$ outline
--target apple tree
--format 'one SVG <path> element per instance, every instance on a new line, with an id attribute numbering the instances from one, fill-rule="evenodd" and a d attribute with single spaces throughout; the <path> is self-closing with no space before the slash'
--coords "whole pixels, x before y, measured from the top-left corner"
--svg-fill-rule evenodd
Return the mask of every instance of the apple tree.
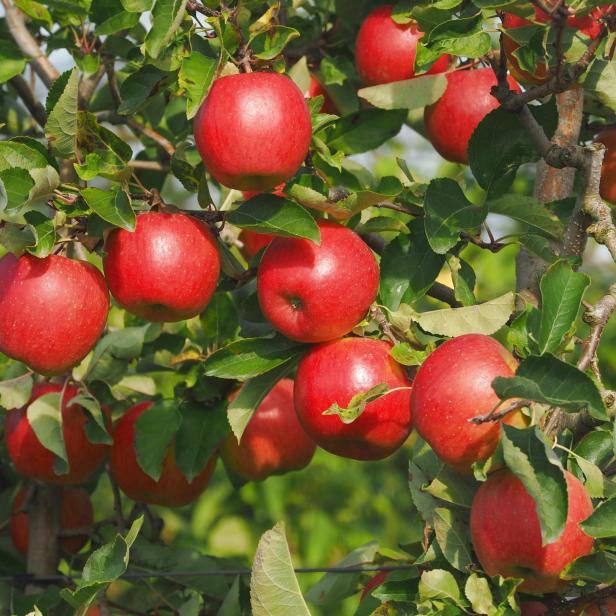
<path id="1" fill-rule="evenodd" d="M 611 208 L 616 202 L 616 6 L 599 0 L 402 0 L 394 4 L 363 0 L 2 0 L 0 23 L 0 387 L 4 439 L 0 454 L 0 614 L 229 616 L 616 614 L 616 406 L 613 314 L 616 309 L 616 231 Z M 234 501 L 237 509 L 223 539 L 231 544 L 250 523 L 262 535 L 250 560 L 200 549 L 204 526 Z M 345 534 L 346 553 L 321 549 Z M 172 533 L 191 516 L 192 526 L 180 541 Z M 352 514 L 333 516 L 345 499 Z M 328 471 L 310 474 L 317 458 Z M 397 532 L 384 532 L 394 515 Z"/>

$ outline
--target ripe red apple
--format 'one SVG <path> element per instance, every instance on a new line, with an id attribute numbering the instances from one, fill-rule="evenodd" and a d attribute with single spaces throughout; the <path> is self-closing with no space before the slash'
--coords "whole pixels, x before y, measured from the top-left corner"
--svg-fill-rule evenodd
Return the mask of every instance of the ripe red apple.
<path id="1" fill-rule="evenodd" d="M 472 133 L 484 117 L 499 106 L 498 101 L 491 94 L 491 88 L 497 84 L 496 78 L 491 68 L 455 71 L 447 74 L 448 85 L 444 93 L 438 101 L 431 105 L 425 107 L 424 114 L 425 127 L 429 139 L 439 154 L 449 161 L 464 164 L 468 163 L 467 149 Z M 510 89 L 519 93 L 519 87 L 512 78 L 508 78 Z"/>
<path id="2" fill-rule="evenodd" d="M 410 401 L 411 382 L 400 365 L 390 357 L 390 343 L 374 339 L 350 337 L 329 342 L 312 347 L 301 360 L 296 376 L 294 398 L 297 415 L 307 434 L 323 449 L 340 456 L 361 460 L 376 460 L 388 457 L 404 443 L 412 428 Z M 323 415 L 335 402 L 342 408 L 347 407 L 353 397 L 383 383 L 388 385 L 390 389 L 401 388 L 405 389 L 387 394 L 367 404 L 362 414 L 351 423 L 345 424 L 338 415 Z"/>
<path id="3" fill-rule="evenodd" d="M 606 146 L 601 174 L 600 193 L 602 198 L 616 205 L 616 127 L 610 127 L 600 132 L 595 139 L 596 142 L 602 143 Z"/>
<path id="4" fill-rule="evenodd" d="M 104 265 L 105 275 L 111 292 L 120 305 L 130 312 L 150 321 L 179 321 L 193 317 L 201 313 L 209 302 L 215 290 L 220 272 L 220 258 L 214 237 L 205 224 L 185 214 L 173 213 L 148 212 L 138 215 L 135 232 L 115 228 L 106 239 Z"/>
<path id="5" fill-rule="evenodd" d="M 254 257 L 260 250 L 268 246 L 274 238 L 274 235 L 255 232 L 248 229 L 242 229 L 238 237 L 238 239 L 244 244 L 240 250 L 245 259 L 248 261 Z"/>
<path id="6" fill-rule="evenodd" d="M 309 86 L 307 94 L 309 98 L 313 98 L 317 96 L 324 96 L 324 101 L 320 109 L 320 112 L 326 114 L 339 114 L 335 104 L 325 88 L 313 74 L 311 74 Z"/>
<path id="7" fill-rule="evenodd" d="M 203 470 L 189 483 L 175 462 L 175 443 L 173 443 L 165 458 L 161 475 L 158 481 L 155 481 L 142 470 L 137 460 L 135 445 L 135 423 L 139 417 L 153 403 L 146 401 L 138 404 L 128 410 L 118 421 L 115 427 L 110 457 L 111 472 L 121 490 L 133 500 L 148 504 L 154 504 L 169 507 L 179 507 L 194 501 L 205 489 L 213 473 L 216 462 L 216 456 L 212 456 Z"/>
<path id="8" fill-rule="evenodd" d="M 491 576 L 499 575 L 525 579 L 518 589 L 523 592 L 540 593 L 555 592 L 565 584 L 559 577 L 563 569 L 575 559 L 591 552 L 594 540 L 580 529 L 579 524 L 593 512 L 591 499 L 582 483 L 569 472 L 565 472 L 568 492 L 568 513 L 564 531 L 558 540 L 542 547 L 541 531 L 535 503 L 518 478 L 506 468 L 492 474 L 476 493 L 471 507 L 470 526 L 472 542 L 480 563 L 487 574 Z"/>
<path id="9" fill-rule="evenodd" d="M 360 77 L 365 84 L 369 86 L 410 79 L 416 76 L 414 67 L 417 43 L 424 33 L 419 30 L 416 23 L 399 24 L 393 21 L 392 14 L 393 4 L 386 4 L 376 8 L 368 14 L 361 26 L 355 44 L 355 62 Z M 431 74 L 440 73 L 447 70 L 449 62 L 449 56 L 443 54 L 426 73 Z"/>
<path id="10" fill-rule="evenodd" d="M 28 254 L 18 257 L 8 252 L 0 261 L 0 352 L 25 363 L 34 371 L 48 375 L 61 374 L 79 363 L 94 346 L 104 329 L 109 305 L 108 291 L 103 277 L 97 269 L 88 263 L 54 255 L 40 259 Z"/>
<path id="11" fill-rule="evenodd" d="M 62 427 L 69 467 L 68 474 L 57 475 L 54 470 L 55 455 L 40 443 L 27 418 L 27 407 L 11 410 L 5 417 L 5 434 L 8 455 L 18 473 L 26 477 L 49 483 L 60 484 L 76 484 L 85 482 L 101 465 L 108 451 L 108 445 L 92 443 L 86 435 L 86 424 L 92 420 L 89 414 L 78 404 L 67 405 L 78 393 L 78 389 L 72 385 L 67 385 L 61 403 Z M 54 383 L 36 383 L 33 388 L 32 395 L 28 405 L 43 395 L 62 391 L 62 385 Z"/>
<path id="12" fill-rule="evenodd" d="M 93 524 L 93 510 L 91 501 L 87 492 L 80 488 L 63 488 L 61 493 L 60 516 L 60 529 L 69 530 L 87 528 Z M 29 526 L 29 513 L 25 510 L 21 510 L 26 503 L 27 489 L 21 488 L 14 499 L 10 521 L 10 531 L 12 540 L 17 550 L 26 554 L 28 549 Z M 61 538 L 60 545 L 66 551 L 72 553 L 78 553 L 88 541 L 88 534 Z"/>
<path id="13" fill-rule="evenodd" d="M 291 178 L 297 171 L 307 155 L 311 137 L 311 120 L 309 111 L 301 91 L 288 77 L 275 73 L 255 72 L 225 76 L 216 80 L 195 119 L 194 126 L 195 141 L 206 168 L 217 181 L 230 188 L 249 191 L 266 191 Z"/>
<path id="14" fill-rule="evenodd" d="M 513 53 L 521 46 L 510 37 L 505 34 L 503 38 L 503 43 L 508 63 L 509 70 L 514 78 L 521 83 L 537 85 L 544 83 L 550 79 L 551 75 L 546 64 L 542 62 L 538 63 L 533 73 L 521 69 L 519 62 Z M 596 8 L 590 15 L 577 17 L 572 15 L 567 20 L 567 25 L 587 37 L 593 39 L 597 37 L 602 26 L 599 20 L 605 9 Z M 506 30 L 510 30 L 531 25 L 534 22 L 510 13 L 505 13 L 503 20 L 503 25 Z M 552 18 L 539 8 L 535 8 L 535 22 L 540 24 L 549 22 Z"/>
<path id="15" fill-rule="evenodd" d="M 259 266 L 257 277 L 258 296 L 263 313 L 275 328 L 291 339 L 306 342 L 320 342 L 337 338 L 347 333 L 362 320 L 377 294 L 379 282 L 379 269 L 375 257 L 359 236 L 350 229 L 329 221 L 319 220 L 318 224 L 321 232 L 320 246 L 307 239 L 276 237 L 266 250 Z"/>
<path id="16" fill-rule="evenodd" d="M 437 455 L 447 463 L 462 471 L 468 470 L 473 462 L 487 458 L 493 453 L 499 440 L 500 426 L 498 422 L 475 424 L 469 422 L 469 418 L 489 413 L 499 400 L 491 385 L 493 379 L 498 376 L 509 377 L 514 375 L 517 365 L 516 359 L 498 342 L 487 335 L 470 334 L 457 337 L 447 341 L 433 351 L 420 368 L 414 380 L 411 402 L 414 424 L 417 431 L 430 445 Z M 524 423 L 519 411 L 507 415 L 503 421 L 516 424 Z"/>
<path id="17" fill-rule="evenodd" d="M 248 481 L 260 481 L 272 475 L 276 475 L 304 468 L 310 463 L 317 446 L 307 435 L 298 420 L 294 409 L 293 394 L 294 385 L 292 379 L 283 379 L 277 383 L 260 404 L 245 430 L 239 443 L 234 435 L 230 434 L 224 442 L 220 450 L 221 456 L 227 468 L 236 475 Z"/>

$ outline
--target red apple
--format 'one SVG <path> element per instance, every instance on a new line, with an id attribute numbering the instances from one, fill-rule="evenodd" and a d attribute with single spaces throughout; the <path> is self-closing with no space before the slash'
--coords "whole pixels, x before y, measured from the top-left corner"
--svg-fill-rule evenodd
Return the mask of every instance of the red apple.
<path id="1" fill-rule="evenodd" d="M 63 488 L 61 493 L 60 516 L 60 529 L 65 530 L 73 530 L 91 527 L 93 521 L 93 510 L 91 501 L 87 492 L 80 488 Z M 28 549 L 29 523 L 29 516 L 26 510 L 19 511 L 25 506 L 27 490 L 23 488 L 17 493 L 12 506 L 10 524 L 10 531 L 12 540 L 17 550 L 26 554 Z M 88 541 L 88 534 L 61 538 L 60 545 L 66 551 L 72 553 L 78 553 Z"/>
<path id="2" fill-rule="evenodd" d="M 305 468 L 310 462 L 317 446 L 306 434 L 299 422 L 294 408 L 293 397 L 294 385 L 292 379 L 283 379 L 277 383 L 260 404 L 245 430 L 239 443 L 234 435 L 230 434 L 221 447 L 221 456 L 227 468 L 234 474 L 248 481 L 259 481 L 271 476 Z"/>
<path id="3" fill-rule="evenodd" d="M 467 151 L 470 138 L 476 127 L 487 114 L 498 107 L 499 103 L 491 94 L 491 88 L 497 84 L 496 78 L 491 68 L 465 69 L 446 74 L 448 84 L 444 93 L 436 103 L 425 107 L 424 116 L 425 127 L 429 139 L 439 154 L 449 161 L 464 164 L 468 163 Z M 507 78 L 512 91 L 520 92 L 519 87 L 512 78 Z"/>
<path id="4" fill-rule="evenodd" d="M 564 568 L 575 559 L 590 553 L 593 546 L 593 539 L 580 529 L 579 523 L 587 518 L 593 511 L 591 499 L 582 483 L 569 472 L 565 472 L 568 491 L 568 513 L 564 531 L 558 540 L 550 544 L 542 545 L 540 524 L 534 499 L 530 496 L 519 479 L 506 468 L 492 474 L 476 493 L 471 507 L 470 526 L 472 542 L 480 564 L 488 575 L 524 578 L 519 590 L 524 592 L 539 593 L 555 592 L 566 584 L 558 577 Z"/>
<path id="5" fill-rule="evenodd" d="M 185 214 L 173 213 L 148 212 L 138 215 L 135 232 L 115 228 L 106 239 L 104 265 L 105 275 L 112 294 L 119 304 L 128 311 L 150 321 L 179 321 L 193 317 L 201 313 L 209 302 L 215 290 L 220 272 L 220 258 L 214 237 L 205 224 Z"/>
<path id="6" fill-rule="evenodd" d="M 156 482 L 143 471 L 138 463 L 135 445 L 135 423 L 139 417 L 153 403 L 145 401 L 129 409 L 118 421 L 115 427 L 110 459 L 111 472 L 121 490 L 133 500 L 144 503 L 173 507 L 183 506 L 195 500 L 207 486 L 215 468 L 216 456 L 212 456 L 203 470 L 189 483 L 175 462 L 175 443 L 172 444 L 164 460 L 161 476 Z"/>
<path id="7" fill-rule="evenodd" d="M 301 91 L 288 77 L 275 73 L 255 72 L 225 76 L 216 80 L 195 119 L 194 126 L 195 141 L 206 168 L 216 180 L 227 187 L 249 191 L 266 191 L 291 178 L 299 169 L 307 154 L 311 138 L 311 120 L 309 111 Z"/>
<path id="8" fill-rule="evenodd" d="M 498 422 L 475 424 L 468 422 L 472 417 L 489 413 L 499 400 L 491 385 L 493 379 L 498 376 L 509 377 L 514 375 L 517 365 L 516 360 L 500 343 L 488 336 L 476 334 L 468 334 L 451 339 L 433 351 L 420 368 L 414 380 L 411 402 L 414 424 L 417 431 L 430 445 L 439 457 L 459 470 L 466 471 L 473 462 L 487 458 L 493 453 L 499 440 L 500 426 Z M 520 424 L 523 420 L 519 411 L 507 415 L 503 422 Z"/>
<path id="9" fill-rule="evenodd" d="M 102 333 L 105 326 L 109 303 L 108 291 L 103 277 L 97 269 L 88 263 L 54 255 L 41 259 L 28 254 L 18 257 L 10 253 L 0 259 L 0 352 L 25 363 L 34 371 L 49 375 L 60 374 L 70 369 L 82 360 L 93 347 Z"/>
<path id="10" fill-rule="evenodd" d="M 602 168 L 601 174 L 600 193 L 603 199 L 616 205 L 616 127 L 611 127 L 602 131 L 596 136 L 595 141 L 604 144 L 606 148 Z"/>
<path id="11" fill-rule="evenodd" d="M 379 282 L 379 267 L 371 251 L 355 232 L 347 228 L 332 222 L 320 220 L 321 241 L 319 245 L 307 239 L 276 237 L 266 250 L 259 266 L 257 277 L 258 296 L 263 313 L 276 329 L 292 339 L 305 342 L 320 342 L 337 338 L 347 333 L 362 320 L 377 294 Z"/>
<path id="12" fill-rule="evenodd" d="M 78 388 L 69 384 L 65 389 L 62 401 L 62 427 L 69 467 L 68 474 L 57 475 L 54 470 L 55 455 L 40 443 L 27 418 L 27 407 L 10 411 L 5 417 L 5 435 L 8 454 L 16 470 L 23 476 L 45 482 L 59 484 L 76 484 L 85 482 L 101 465 L 108 451 L 108 445 L 92 443 L 86 435 L 86 426 L 89 421 L 93 421 L 88 413 L 78 404 L 67 405 L 78 393 Z M 62 391 L 62 385 L 54 383 L 36 383 L 28 405 L 43 395 Z"/>
<path id="13" fill-rule="evenodd" d="M 390 357 L 390 343 L 374 339 L 349 337 L 322 344 L 311 348 L 301 360 L 296 376 L 294 398 L 297 415 L 307 434 L 322 448 L 340 456 L 362 460 L 376 460 L 388 457 L 404 443 L 412 428 L 410 404 L 410 392 L 411 382 L 400 365 Z M 351 423 L 345 424 L 338 415 L 323 415 L 335 402 L 342 408 L 347 407 L 353 397 L 383 383 L 391 389 L 400 388 L 404 389 L 387 394 L 367 404 L 362 414 Z"/>
<path id="14" fill-rule="evenodd" d="M 552 77 L 545 62 L 539 62 L 533 74 L 520 68 L 518 59 L 512 54 L 521 46 L 510 37 L 505 34 L 503 43 L 508 62 L 509 69 L 513 77 L 520 83 L 538 85 L 546 82 Z M 601 28 L 600 18 L 606 9 L 598 7 L 590 15 L 577 17 L 573 15 L 567 18 L 567 25 L 587 37 L 593 39 L 597 37 Z M 505 13 L 503 20 L 504 29 L 509 30 L 532 25 L 533 21 L 523 18 L 511 13 Z M 539 8 L 535 8 L 534 22 L 541 24 L 549 22 L 552 18 Z"/>
<path id="15" fill-rule="evenodd" d="M 324 101 L 320 109 L 320 113 L 329 114 L 339 114 L 335 104 L 325 88 L 313 74 L 311 74 L 309 86 L 307 94 L 309 98 L 313 98 L 317 96 L 324 96 Z"/>
<path id="16" fill-rule="evenodd" d="M 355 44 L 355 62 L 360 77 L 365 84 L 369 86 L 410 79 L 416 76 L 414 67 L 417 43 L 424 33 L 419 30 L 416 23 L 399 24 L 393 21 L 392 16 L 393 4 L 386 4 L 378 7 L 368 14 L 361 26 Z M 440 73 L 447 70 L 449 62 L 449 56 L 443 54 L 426 73 L 431 74 Z"/>
<path id="17" fill-rule="evenodd" d="M 269 245 L 275 236 L 270 234 L 260 233 L 252 231 L 248 229 L 242 229 L 238 237 L 238 239 L 244 244 L 240 250 L 245 259 L 248 261 L 254 257 L 258 252 Z"/>

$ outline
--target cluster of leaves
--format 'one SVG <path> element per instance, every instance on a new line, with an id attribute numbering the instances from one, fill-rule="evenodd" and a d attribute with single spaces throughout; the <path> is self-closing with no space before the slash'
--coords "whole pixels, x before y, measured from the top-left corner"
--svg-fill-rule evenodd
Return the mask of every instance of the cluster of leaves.
<path id="1" fill-rule="evenodd" d="M 609 474 L 615 459 L 612 426 L 597 381 L 574 365 L 581 304 L 590 281 L 574 259 L 562 259 L 559 250 L 574 200 L 545 204 L 514 189 L 519 168 L 541 157 L 514 114 L 497 108 L 476 129 L 469 147 L 470 171 L 418 182 L 402 158 L 378 176 L 353 158 L 387 143 L 406 124 L 421 130 L 417 114 L 444 94 L 446 76 L 428 75 L 393 84 L 361 88 L 350 51 L 360 22 L 374 4 L 366 0 L 318 0 L 302 3 L 250 0 L 229 3 L 164 0 L 79 0 L 72 2 L 21 0 L 15 3 L 47 54 L 64 49 L 75 65 L 55 79 L 38 114 L 18 103 L 21 76 L 31 61 L 14 42 L 5 19 L 0 19 L 0 122 L 7 139 L 0 142 L 0 244 L 5 250 L 45 257 L 61 245 L 99 265 L 105 231 L 115 227 L 134 230 L 136 213 L 158 202 L 160 190 L 177 196 L 193 211 L 220 209 L 228 226 L 217 234 L 224 271 L 214 300 L 200 317 L 179 324 L 146 324 L 117 308 L 111 308 L 107 333 L 71 376 L 81 386 L 79 401 L 92 415 L 88 436 L 95 442 L 109 442 L 100 404 L 120 413 L 143 396 L 157 400 L 137 424 L 136 446 L 141 467 L 155 480 L 174 436 L 179 468 L 190 479 L 198 474 L 219 442 L 231 430 L 239 438 L 259 403 L 279 379 L 292 373 L 306 347 L 276 334 L 259 310 L 252 267 L 237 251 L 238 229 L 319 240 L 315 218 L 325 214 L 348 225 L 368 240 L 381 239 L 379 303 L 398 341 L 391 354 L 405 366 L 418 366 L 440 339 L 468 333 L 495 334 L 523 360 L 515 377 L 493 383 L 502 400 L 519 397 L 533 402 L 533 428 L 504 428 L 500 449 L 466 481 L 444 466 L 420 439 L 412 447 L 408 483 L 419 525 L 402 550 L 362 546 L 338 564 L 345 567 L 363 564 L 406 565 L 360 605 L 357 616 L 371 614 L 382 602 L 399 613 L 508 614 L 516 611 L 516 581 L 488 579 L 478 572 L 466 529 L 471 498 L 492 465 L 501 460 L 518 475 L 536 501 L 545 541 L 559 537 L 567 512 L 565 467 L 580 477 L 599 506 L 583 528 L 601 542 L 599 551 L 575 563 L 566 574 L 590 590 L 599 583 L 614 583 L 614 489 Z M 192 120 L 216 76 L 237 72 L 248 61 L 254 69 L 287 72 L 304 92 L 315 72 L 340 114 L 320 114 L 321 97 L 311 100 L 313 135 L 310 160 L 284 188 L 284 197 L 258 195 L 249 199 L 214 184 L 204 171 L 192 139 Z M 27 613 L 35 602 L 42 611 L 82 606 L 126 572 L 156 575 L 158 589 L 181 614 L 198 614 L 203 608 L 219 615 L 248 613 L 249 600 L 244 578 L 198 576 L 164 577 L 170 571 L 218 573 L 234 564 L 136 537 L 142 523 L 136 507 L 130 532 L 117 534 L 110 523 L 93 536 L 93 551 L 66 564 L 68 573 L 84 570 L 77 587 L 10 599 L 12 613 Z M 425 35 L 418 47 L 416 69 L 425 70 L 443 53 L 478 63 L 495 45 L 495 9 L 511 8 L 498 0 L 440 0 L 436 2 L 398 2 L 393 15 L 398 22 L 417 21 Z M 497 252 L 504 243 L 482 239 L 481 230 L 490 214 L 509 218 L 516 230 L 507 238 L 550 264 L 541 281 L 541 310 L 529 305 L 514 316 L 514 293 L 477 302 L 476 276 L 467 254 L 469 244 Z M 251 584 L 253 614 L 276 609 L 277 592 L 285 591 L 298 615 L 307 611 L 277 531 L 263 539 Z M 589 118 L 611 122 L 616 111 L 616 79 L 604 53 L 598 53 L 585 78 Z M 57 394 L 48 394 L 29 407 L 28 416 L 42 444 L 56 455 L 58 473 L 67 467 Z M 552 448 L 536 425 L 549 407 L 589 412 L 597 428 L 580 440 L 565 431 Z M 517 30 L 519 66 L 529 70 L 551 57 L 549 23 Z M 328 574 L 305 595 L 309 602 L 326 610 L 357 591 L 358 575 Z M 18 363 L 4 362 L 0 404 L 5 409 L 19 408 L 28 401 L 34 378 Z M 453 282 L 453 307 L 434 306 L 427 297 L 443 274 Z M 553 99 L 532 108 L 532 113 L 550 137 L 558 120 Z M 562 43 L 566 60 L 575 61 L 589 43 L 569 33 Z M 355 333 L 379 336 L 378 322 L 366 320 Z M 515 10 L 526 17 L 534 13 L 531 4 L 518 2 Z M 7 554 L 7 574 L 24 567 Z M 579 13 L 592 11 L 593 2 L 577 2 Z M 240 383 L 239 393 L 229 404 L 226 397 Z"/>

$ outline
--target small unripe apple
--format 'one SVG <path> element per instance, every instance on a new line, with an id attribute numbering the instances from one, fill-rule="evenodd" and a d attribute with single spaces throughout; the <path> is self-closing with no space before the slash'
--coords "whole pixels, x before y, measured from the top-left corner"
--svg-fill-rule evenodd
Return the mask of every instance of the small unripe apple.
<path id="1" fill-rule="evenodd" d="M 245 430 L 239 443 L 233 434 L 229 434 L 222 446 L 220 452 L 226 467 L 234 474 L 247 481 L 260 481 L 272 475 L 277 475 L 304 468 L 310 463 L 317 445 L 309 438 L 299 422 L 294 408 L 293 395 L 294 385 L 292 379 L 283 379 L 277 383 L 260 404 Z"/>
<path id="2" fill-rule="evenodd" d="M 602 131 L 596 136 L 595 141 L 604 144 L 606 148 L 603 161 L 601 173 L 600 193 L 603 199 L 616 205 L 616 127 L 611 127 Z"/>
<path id="3" fill-rule="evenodd" d="M 205 224 L 185 214 L 173 213 L 148 212 L 138 215 L 136 229 L 132 232 L 122 229 L 114 229 L 108 236 L 105 246 L 104 271 L 111 293 L 120 305 L 130 312 L 150 321 L 179 321 L 199 315 L 208 304 L 215 290 L 220 272 L 220 258 L 214 237 Z"/>
<path id="4" fill-rule="evenodd" d="M 128 410 L 118 421 L 115 427 L 110 457 L 111 472 L 119 488 L 134 501 L 168 507 L 179 507 L 194 501 L 205 489 L 213 473 L 216 462 L 216 455 L 212 456 L 202 471 L 189 483 L 178 467 L 175 458 L 175 440 L 172 444 L 164 460 L 160 479 L 156 481 L 146 474 L 138 464 L 135 439 L 136 435 L 135 424 L 139 416 L 153 403 L 146 401 L 138 404 Z"/>
<path id="5" fill-rule="evenodd" d="M 393 4 L 386 4 L 376 8 L 368 14 L 361 26 L 355 44 L 355 62 L 360 77 L 365 84 L 369 86 L 388 83 L 410 79 L 416 77 L 414 65 L 416 54 L 417 43 L 424 33 L 419 30 L 416 23 L 412 21 L 406 24 L 398 24 L 392 18 Z M 449 60 L 448 55 L 443 55 L 432 65 L 427 74 L 443 73 L 448 68 Z"/>
<path id="6" fill-rule="evenodd" d="M 60 526 L 61 530 L 85 529 L 91 526 L 93 522 L 93 507 L 88 493 L 80 488 L 63 488 L 61 493 L 60 510 Z M 10 526 L 11 537 L 16 549 L 26 555 L 28 549 L 29 527 L 29 515 L 25 508 L 28 491 L 24 488 L 20 488 L 14 500 L 11 511 Z M 60 538 L 60 544 L 62 549 L 70 553 L 77 553 L 85 546 L 88 540 L 88 534 Z"/>
<path id="7" fill-rule="evenodd" d="M 78 404 L 68 404 L 78 393 L 78 389 L 73 385 L 68 385 L 64 390 L 61 410 L 63 434 L 69 467 L 68 474 L 58 475 L 54 470 L 55 455 L 41 444 L 30 424 L 27 415 L 27 407 L 11 410 L 5 417 L 5 435 L 8 454 L 17 472 L 26 477 L 49 483 L 60 484 L 77 484 L 85 482 L 100 466 L 105 458 L 109 449 L 107 445 L 91 443 L 86 434 L 86 426 L 88 422 L 93 421 L 88 413 Z M 64 387 L 60 384 L 54 383 L 38 383 L 34 385 L 29 405 L 43 395 L 51 393 L 60 393 Z"/>
<path id="8" fill-rule="evenodd" d="M 330 114 L 339 114 L 335 104 L 331 98 L 327 91 L 315 76 L 311 73 L 309 86 L 307 94 L 310 99 L 319 96 L 323 96 L 324 100 L 319 113 Z"/>
<path id="9" fill-rule="evenodd" d="M 53 255 L 40 259 L 29 254 L 18 257 L 9 253 L 0 259 L 0 351 L 12 358 L 25 363 L 34 371 L 47 375 L 60 374 L 70 369 L 82 360 L 93 347 L 103 332 L 109 307 L 109 296 L 105 280 L 99 271 L 87 262 L 70 259 L 63 256 Z"/>
<path id="10" fill-rule="evenodd" d="M 400 365 L 390 355 L 391 344 L 383 341 L 366 338 L 348 337 L 312 347 L 301 360 L 295 380 L 295 407 L 300 422 L 309 436 L 322 448 L 339 456 L 362 460 L 376 460 L 388 457 L 404 443 L 412 428 L 410 401 L 411 382 Z M 323 415 L 335 403 L 345 409 L 354 396 L 366 392 L 379 384 L 386 384 L 391 389 L 402 388 L 367 403 L 364 411 L 352 423 L 344 423 L 338 415 Z"/>
<path id="11" fill-rule="evenodd" d="M 221 77 L 215 81 L 194 122 L 194 132 L 196 144 L 206 168 L 217 181 L 230 188 L 248 191 L 266 191 L 291 178 L 297 172 L 308 153 L 312 130 L 310 114 L 302 93 L 292 80 L 278 73 L 254 72 Z"/>
<path id="12" fill-rule="evenodd" d="M 448 340 L 431 353 L 419 369 L 414 380 L 411 402 L 414 425 L 417 431 L 428 443 L 439 457 L 458 470 L 468 471 L 473 462 L 487 458 L 495 451 L 500 435 L 500 422 L 470 423 L 471 418 L 489 413 L 500 400 L 490 385 L 496 376 L 512 377 L 518 365 L 515 359 L 499 342 L 488 336 L 477 334 L 468 334 Z M 506 416 L 503 421 L 507 423 L 524 424 L 520 412 L 516 411 Z"/>
<path id="13" fill-rule="evenodd" d="M 260 263 L 257 276 L 258 297 L 262 311 L 274 327 L 289 338 L 304 342 L 321 342 L 343 336 L 362 320 L 376 296 L 379 283 L 379 268 L 373 253 L 354 231 L 330 221 L 319 220 L 318 224 L 322 237 L 319 245 L 307 239 L 276 237 L 267 248 Z"/>
<path id="14" fill-rule="evenodd" d="M 491 68 L 481 68 L 456 71 L 446 74 L 448 85 L 440 99 L 433 104 L 425 107 L 424 114 L 425 128 L 429 139 L 439 154 L 449 161 L 464 164 L 468 163 L 468 144 L 472 134 L 483 118 L 491 111 L 499 106 L 497 99 L 491 95 L 491 88 L 498 83 Z M 510 76 L 508 80 L 511 91 L 520 92 L 519 87 Z"/>
<path id="15" fill-rule="evenodd" d="M 565 472 L 568 497 L 568 513 L 563 533 L 555 542 L 542 546 L 541 529 L 534 499 L 529 495 L 521 481 L 507 468 L 492 474 L 476 493 L 471 507 L 470 526 L 472 542 L 481 566 L 488 575 L 519 578 L 524 580 L 518 589 L 523 592 L 538 593 L 556 592 L 566 584 L 559 576 L 566 566 L 574 560 L 592 552 L 593 538 L 585 534 L 578 525 L 593 512 L 592 502 L 583 484 L 569 472 Z"/>

